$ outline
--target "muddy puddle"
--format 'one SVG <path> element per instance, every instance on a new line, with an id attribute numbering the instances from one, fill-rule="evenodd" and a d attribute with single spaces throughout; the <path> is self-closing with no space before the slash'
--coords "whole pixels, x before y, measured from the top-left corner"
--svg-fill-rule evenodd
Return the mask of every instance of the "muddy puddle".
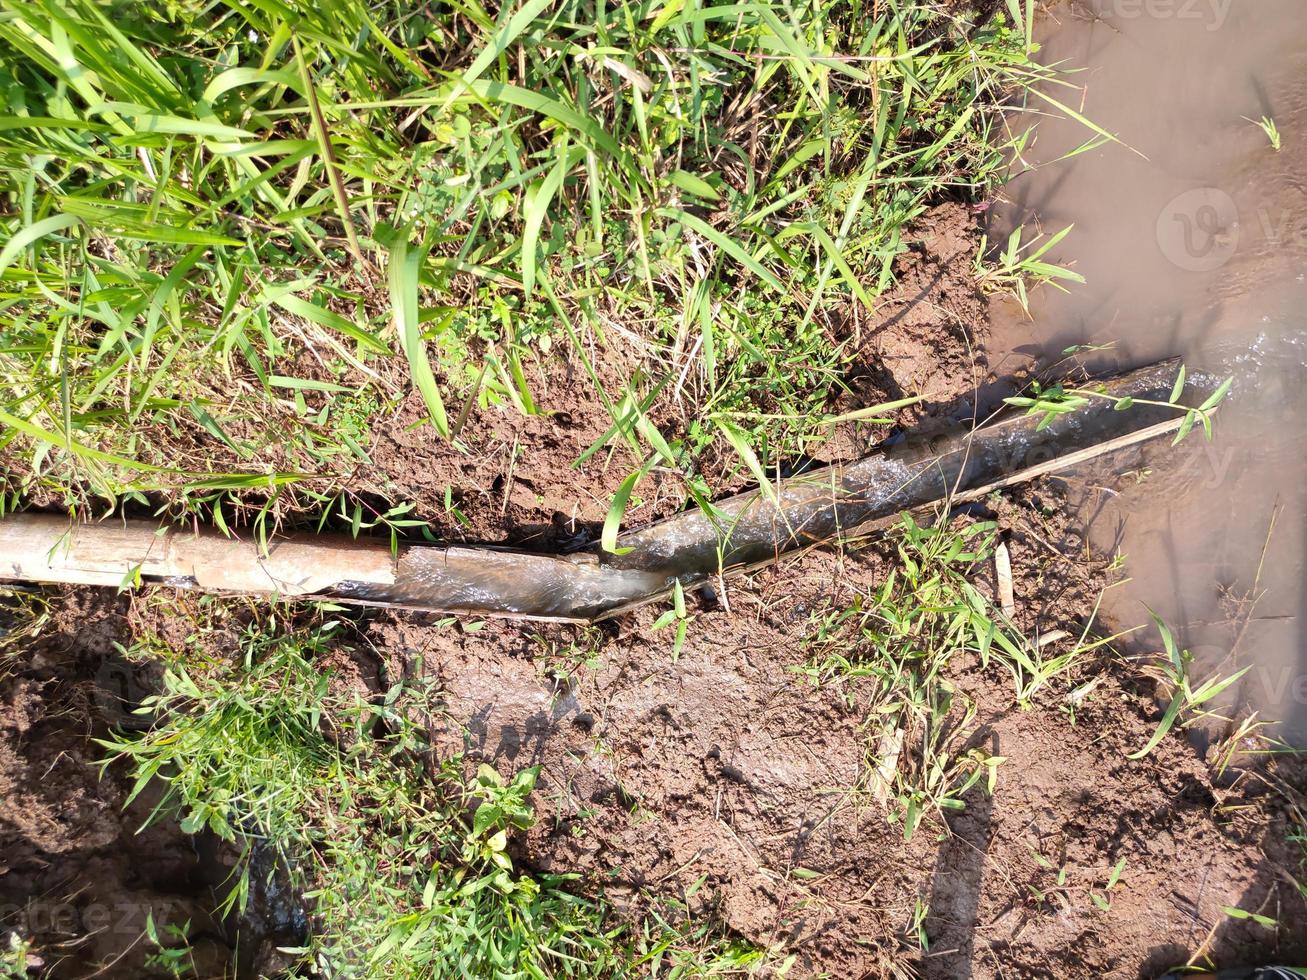
<path id="1" fill-rule="evenodd" d="M 1307 462 L 1301 425 L 1307 405 L 1307 5 L 1297 0 L 1081 0 L 1057 6 L 1042 22 L 1040 60 L 1075 72 L 1053 94 L 1125 142 L 1068 157 L 1089 135 L 1075 122 L 1040 117 L 1023 162 L 991 214 L 991 239 L 1005 236 L 1016 223 L 1051 234 L 1073 223 L 1076 228 L 1048 257 L 1086 277 L 1065 294 L 1045 287 L 1032 298 L 1029 316 L 1011 301 L 994 302 L 991 367 L 998 375 L 1055 361 L 1071 345 L 1113 345 L 1088 357 L 1094 368 L 1128 368 L 1169 356 L 1236 379 L 1212 444 L 1196 438 L 1173 450 L 1158 445 L 1077 473 L 1072 482 L 1098 548 L 1122 552 L 1131 581 L 1109 593 L 1104 608 L 1123 628 L 1148 623 L 1148 607 L 1173 625 L 1206 671 L 1250 666 L 1240 696 L 1265 716 L 1284 722 L 1278 734 L 1307 745 L 1307 629 L 1300 614 L 1307 597 L 1302 561 L 1307 550 Z M 1278 151 L 1254 120 L 1273 118 L 1283 143 Z"/>

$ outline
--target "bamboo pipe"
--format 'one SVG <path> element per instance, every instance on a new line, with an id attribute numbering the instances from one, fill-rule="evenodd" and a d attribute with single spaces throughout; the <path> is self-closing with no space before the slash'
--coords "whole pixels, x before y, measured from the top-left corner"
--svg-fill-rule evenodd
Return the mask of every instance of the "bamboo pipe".
<path id="1" fill-rule="evenodd" d="M 403 544 L 393 554 L 388 542 L 331 535 L 294 534 L 270 541 L 264 554 L 255 541 L 229 538 L 212 529 L 159 528 L 144 521 L 109 521 L 81 525 L 53 515 L 15 514 L 0 520 L 0 580 L 118 587 L 134 580 L 216 592 L 320 598 L 377 606 L 398 606 L 445 613 L 584 622 L 612 616 L 667 595 L 677 581 L 692 589 L 719 575 L 735 575 L 778 560 L 781 555 L 869 529 L 905 510 L 981 498 L 996 489 L 1056 472 L 1119 449 L 1175 432 L 1183 422 L 1180 412 L 1142 406 L 1120 413 L 1110 401 L 1094 399 L 1087 408 L 1059 416 L 1041 429 L 1036 418 L 1015 416 L 960 436 L 912 440 L 850 464 L 824 467 L 780 483 L 771 493 L 752 491 L 720 502 L 717 523 L 699 512 L 686 512 L 619 537 L 619 556 L 592 548 L 571 555 L 547 555 L 497 548 Z M 1118 397 L 1166 400 L 1174 380 L 1177 363 L 1165 362 L 1105 381 L 1105 389 Z M 1215 379 L 1191 374 L 1185 392 L 1187 404 L 1210 393 Z"/>

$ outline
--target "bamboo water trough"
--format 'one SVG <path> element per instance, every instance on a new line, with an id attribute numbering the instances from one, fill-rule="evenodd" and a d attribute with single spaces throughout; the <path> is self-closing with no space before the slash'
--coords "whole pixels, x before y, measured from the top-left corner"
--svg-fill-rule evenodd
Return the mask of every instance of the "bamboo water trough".
<path id="1" fill-rule="evenodd" d="M 488 547 L 402 543 L 394 554 L 389 542 L 296 532 L 267 542 L 266 553 L 253 541 L 226 537 L 216 530 L 164 528 L 136 519 L 73 524 L 65 517 L 24 512 L 0 519 L 0 580 L 118 587 L 128 579 L 213 592 L 305 597 L 454 614 L 587 622 L 609 617 L 667 595 L 678 581 L 687 590 L 776 561 L 785 554 L 867 530 L 905 510 L 978 499 L 998 489 L 1072 467 L 1112 451 L 1174 433 L 1184 418 L 1175 408 L 1141 404 L 1120 412 L 1112 399 L 1096 399 L 1041 426 L 1040 417 L 1017 415 L 959 434 L 910 439 L 852 463 L 822 467 L 718 503 L 715 516 L 691 510 L 619 536 L 617 554 L 597 546 L 562 556 Z M 1101 390 L 1119 399 L 1166 401 L 1171 394 L 1179 365 L 1170 360 L 1106 380 Z M 1180 404 L 1196 405 L 1214 390 L 1214 378 L 1194 373 L 1186 381 Z"/>

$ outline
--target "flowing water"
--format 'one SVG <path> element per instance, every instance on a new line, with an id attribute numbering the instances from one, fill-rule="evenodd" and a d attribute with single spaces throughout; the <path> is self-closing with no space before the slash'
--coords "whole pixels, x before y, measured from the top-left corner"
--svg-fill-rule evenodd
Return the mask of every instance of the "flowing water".
<path id="1" fill-rule="evenodd" d="M 1099 547 L 1120 548 L 1131 582 L 1108 593 L 1106 612 L 1122 627 L 1148 623 L 1147 605 L 1172 624 L 1198 660 L 1198 675 L 1252 665 L 1242 682 L 1241 699 L 1283 724 L 1278 734 L 1307 746 L 1307 583 L 1302 572 L 1307 546 L 1307 444 L 1303 432 L 1307 392 L 1307 0 L 1079 0 L 1056 7 L 1043 21 L 1040 61 L 1073 70 L 1072 85 L 1049 91 L 1125 142 L 1062 159 L 1091 135 L 1076 121 L 1038 117 L 1030 146 L 992 215 L 992 238 L 1019 224 L 1051 234 L 1074 222 L 1074 231 L 1046 257 L 1074 267 L 1087 283 L 1036 292 L 1028 316 L 1011 301 L 995 302 L 991 366 L 1000 376 L 1034 362 L 1048 365 L 1072 344 L 1115 345 L 1090 357 L 1096 367 L 1127 367 L 1178 354 L 1187 364 L 1237 378 L 1211 444 L 1195 437 L 1173 451 L 1159 446 L 1117 461 L 1116 473 L 1082 471 L 1073 483 Z M 1279 152 L 1253 121 L 1272 117 L 1283 137 Z"/>

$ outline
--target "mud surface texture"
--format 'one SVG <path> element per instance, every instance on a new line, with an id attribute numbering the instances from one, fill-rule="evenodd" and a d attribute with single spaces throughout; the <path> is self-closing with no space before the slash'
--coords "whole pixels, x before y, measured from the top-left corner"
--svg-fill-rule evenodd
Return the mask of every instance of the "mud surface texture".
<path id="1" fill-rule="evenodd" d="M 131 710 L 150 685 L 150 678 L 120 659 L 113 645 L 127 634 L 126 603 L 105 592 L 86 590 L 51 595 L 38 603 L 39 631 L 0 658 L 0 929 L 34 941 L 32 959 L 48 977 L 153 976 L 146 960 L 158 950 L 146 939 L 147 916 L 163 938 L 173 926 L 189 935 L 200 976 L 220 975 L 232 956 L 223 924 L 213 915 L 226 870 L 210 839 L 183 834 L 175 824 L 164 820 L 140 831 L 154 803 L 148 790 L 124 809 L 132 785 L 118 772 L 102 773 L 96 764 L 104 753 L 91 739 L 104 736 L 112 725 L 133 725 Z M 28 613 L 0 609 L 0 628 L 31 623 Z"/>
<path id="2" fill-rule="evenodd" d="M 580 871 L 611 896 L 627 895 L 637 911 L 642 888 L 677 895 L 751 940 L 798 954 L 795 976 L 872 977 L 1155 977 L 1203 950 L 1223 964 L 1307 956 L 1307 908 L 1282 875 L 1296 862 L 1285 850 L 1286 823 L 1256 779 L 1229 793 L 1215 785 L 1208 767 L 1184 739 L 1168 739 L 1143 762 L 1125 759 L 1147 741 L 1159 714 L 1150 693 L 1123 681 L 1124 672 L 1107 657 L 1086 664 L 1080 681 L 1098 680 L 1071 718 L 1058 697 L 1017 709 L 1008 677 L 962 664 L 950 679 L 979 704 L 967 743 L 1004 757 L 992 798 L 978 786 L 946 824 L 927 824 L 907 842 L 867 786 L 868 720 L 839 689 L 814 687 L 798 673 L 811 613 L 882 582 L 890 561 L 873 549 L 855 554 L 814 553 L 729 590 L 730 609 L 697 610 L 689 643 L 673 661 L 670 635 L 649 632 L 654 613 L 625 621 L 610 635 L 549 634 L 528 640 L 516 629 L 491 624 L 473 634 L 386 616 L 373 626 L 376 647 L 403 661 L 417 659 L 442 680 L 449 717 L 445 748 L 507 769 L 540 763 L 539 821 L 518 855 L 538 870 Z M 1098 581 L 1067 574 L 1050 548 L 1075 553 L 1083 542 L 1050 524 L 1031 494 L 1001 509 L 1016 570 L 1019 624 L 1030 632 L 1074 628 L 1093 606 Z M 1283 924 L 1277 932 L 1228 917 L 1223 906 L 1260 911 Z M 910 925 L 920 902 L 930 949 L 921 950 Z M 1115 865 L 1125 861 L 1116 886 L 1105 890 Z"/>

